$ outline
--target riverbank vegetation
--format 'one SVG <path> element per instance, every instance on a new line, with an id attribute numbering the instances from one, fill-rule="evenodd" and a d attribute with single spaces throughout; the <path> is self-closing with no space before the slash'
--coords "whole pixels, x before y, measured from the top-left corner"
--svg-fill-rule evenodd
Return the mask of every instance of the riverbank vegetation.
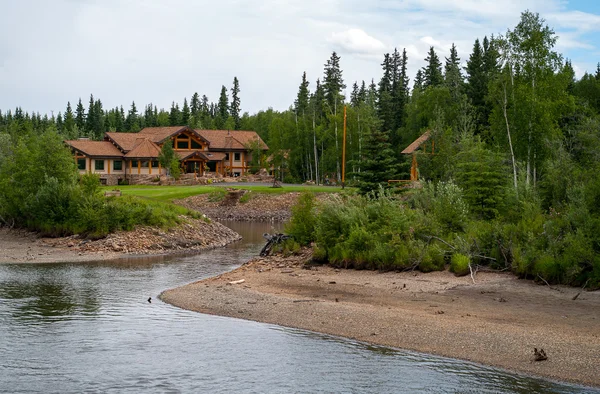
<path id="1" fill-rule="evenodd" d="M 180 224 L 183 216 L 200 217 L 198 213 L 171 204 L 129 196 L 105 198 L 100 191 L 100 183 L 97 175 L 85 175 L 80 177 L 71 153 L 57 133 L 51 130 L 40 134 L 32 133 L 21 135 L 4 135 L 0 151 L 0 225 L 22 228 L 40 232 L 45 235 L 56 236 L 79 234 L 93 238 L 97 238 L 118 230 L 131 230 L 137 225 L 146 225 L 167 228 Z"/>
<path id="2" fill-rule="evenodd" d="M 483 269 L 510 271 L 521 277 L 545 282 L 600 288 L 600 256 L 597 251 L 600 240 L 597 200 L 600 196 L 600 189 L 596 185 L 589 188 L 582 186 L 575 190 L 578 200 L 561 211 L 544 212 L 542 200 L 532 195 L 518 201 L 508 188 L 502 189 L 504 203 L 497 205 L 495 218 L 484 217 L 476 202 L 470 201 L 467 192 L 452 181 L 427 182 L 422 189 L 403 194 L 397 194 L 381 189 L 365 195 L 338 194 L 318 203 L 310 193 L 303 195 L 293 210 L 293 216 L 286 230 L 295 239 L 284 246 L 284 250 L 297 250 L 295 243 L 302 245 L 314 244 L 314 259 L 338 267 L 357 269 L 439 271 L 447 268 L 459 275 L 464 275 Z"/>

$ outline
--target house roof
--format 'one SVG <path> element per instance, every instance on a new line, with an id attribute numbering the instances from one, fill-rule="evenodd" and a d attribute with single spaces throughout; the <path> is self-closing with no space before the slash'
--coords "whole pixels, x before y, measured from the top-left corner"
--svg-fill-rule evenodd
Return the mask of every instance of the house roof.
<path id="1" fill-rule="evenodd" d="M 160 149 L 155 143 L 151 141 L 147 138 L 137 138 L 135 145 L 124 157 L 131 158 L 157 158 L 160 153 Z"/>
<path id="2" fill-rule="evenodd" d="M 90 157 L 121 157 L 123 156 L 122 152 L 109 141 L 102 141 L 80 140 L 68 140 L 64 142 L 69 145 L 74 149 Z"/>
<path id="3" fill-rule="evenodd" d="M 110 132 L 106 132 L 105 135 L 109 140 L 109 141 L 113 142 L 120 147 L 123 151 L 127 152 L 131 150 L 135 147 L 137 139 L 141 137 L 136 133 L 132 133 Z"/>
<path id="4" fill-rule="evenodd" d="M 258 140 L 262 150 L 266 150 L 269 148 L 255 131 L 229 130 L 196 130 L 197 133 L 209 142 L 209 150 L 220 149 L 220 150 L 235 149 L 243 150 L 247 149 L 247 145 L 253 141 Z"/>
<path id="5" fill-rule="evenodd" d="M 208 161 L 220 161 L 224 159 L 226 155 L 225 153 L 221 152 L 212 152 L 208 151 L 210 152 L 202 152 L 205 157 L 206 157 Z"/>
<path id="6" fill-rule="evenodd" d="M 429 130 L 428 130 L 419 137 L 401 152 L 403 154 L 411 154 L 415 152 L 423 143 L 429 139 L 431 134 Z"/>
<path id="7" fill-rule="evenodd" d="M 190 131 L 194 135 L 208 143 L 210 142 L 200 134 L 199 135 L 198 131 L 186 126 L 174 126 L 172 127 L 148 127 L 143 129 L 137 134 L 141 134 L 151 136 L 152 141 L 158 143 L 176 134 L 178 134 L 186 130 Z"/>

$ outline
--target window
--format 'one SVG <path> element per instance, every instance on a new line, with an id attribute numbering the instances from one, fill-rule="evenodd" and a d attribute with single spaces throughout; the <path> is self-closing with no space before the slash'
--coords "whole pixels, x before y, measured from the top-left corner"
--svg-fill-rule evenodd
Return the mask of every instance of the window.
<path id="1" fill-rule="evenodd" d="M 149 161 L 141 161 L 141 167 L 144 168 L 148 168 L 149 165 Z"/>
<path id="2" fill-rule="evenodd" d="M 238 152 L 234 154 L 234 161 L 240 161 L 241 158 L 241 154 Z"/>
<path id="3" fill-rule="evenodd" d="M 159 166 L 159 162 L 157 161 L 152 161 L 152 168 L 158 168 Z"/>
<path id="4" fill-rule="evenodd" d="M 95 170 L 98 171 L 104 171 L 104 160 L 95 160 Z"/>
<path id="5" fill-rule="evenodd" d="M 113 170 L 117 171 L 121 171 L 122 169 L 122 161 L 120 160 L 115 160 L 113 163 Z"/>
<path id="6" fill-rule="evenodd" d="M 202 149 L 202 145 L 197 142 L 198 141 L 192 140 L 191 143 L 191 148 L 194 149 Z"/>
<path id="7" fill-rule="evenodd" d="M 131 165 L 133 168 L 137 168 L 138 166 L 138 162 L 137 160 L 133 160 L 131 161 Z"/>
<path id="8" fill-rule="evenodd" d="M 86 170 L 86 159 L 84 158 L 80 158 L 78 159 L 77 160 L 77 165 L 79 170 Z"/>
<path id="9" fill-rule="evenodd" d="M 178 140 L 177 143 L 177 148 L 180 149 L 189 149 L 189 141 L 185 140 Z"/>
<path id="10" fill-rule="evenodd" d="M 229 161 L 229 153 L 225 153 L 225 160 Z"/>

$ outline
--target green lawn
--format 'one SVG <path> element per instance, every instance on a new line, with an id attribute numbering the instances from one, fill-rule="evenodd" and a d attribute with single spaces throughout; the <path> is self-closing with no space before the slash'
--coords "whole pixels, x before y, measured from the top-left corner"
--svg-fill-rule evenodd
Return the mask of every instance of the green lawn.
<path id="1" fill-rule="evenodd" d="M 116 189 L 120 189 L 123 195 L 131 195 L 153 199 L 164 201 L 171 201 L 175 199 L 181 199 L 191 196 L 221 191 L 225 187 L 248 190 L 259 193 L 274 194 L 280 194 L 294 192 L 311 191 L 315 193 L 332 193 L 341 191 L 341 187 L 325 186 L 310 186 L 306 185 L 290 186 L 286 186 L 279 188 L 273 188 L 269 185 L 236 186 L 228 184 L 229 185 L 223 185 L 179 186 L 157 186 L 135 185 L 109 186 L 102 187 L 103 192 Z"/>

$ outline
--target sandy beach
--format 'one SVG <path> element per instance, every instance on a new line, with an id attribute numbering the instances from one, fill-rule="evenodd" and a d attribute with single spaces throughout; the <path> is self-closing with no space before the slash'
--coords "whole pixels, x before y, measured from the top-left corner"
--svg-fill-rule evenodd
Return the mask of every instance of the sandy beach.
<path id="1" fill-rule="evenodd" d="M 479 272 L 473 282 L 470 276 L 456 277 L 448 272 L 420 273 L 416 272 L 394 273 L 334 269 L 330 267 L 303 265 L 306 255 L 293 258 L 272 257 L 255 259 L 232 272 L 164 292 L 160 298 L 178 307 L 205 313 L 247 319 L 341 336 L 371 343 L 452 357 L 545 377 L 600 387 L 600 292 L 587 292 L 574 288 L 539 285 L 531 281 L 521 280 L 510 274 Z M 546 361 L 533 362 L 533 348 L 543 348 L 549 357 Z"/>

